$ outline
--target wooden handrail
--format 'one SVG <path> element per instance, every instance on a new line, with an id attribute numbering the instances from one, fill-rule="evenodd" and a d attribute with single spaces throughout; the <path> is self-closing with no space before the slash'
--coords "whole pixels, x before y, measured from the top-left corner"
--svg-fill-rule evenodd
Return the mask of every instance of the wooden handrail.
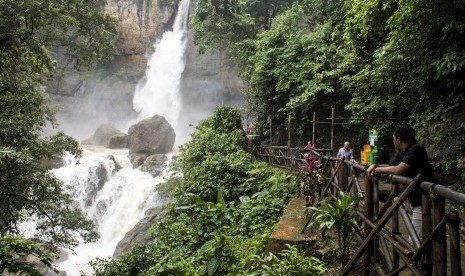
<path id="1" fill-rule="evenodd" d="M 378 205 L 377 195 L 368 195 L 375 200 L 364 200 L 365 213 L 357 212 L 358 216 L 365 225 L 367 230 L 365 237 L 360 246 L 341 272 L 347 276 L 364 253 L 368 254 L 365 259 L 367 263 L 363 265 L 369 268 L 362 275 L 369 275 L 372 261 L 379 275 L 395 275 L 408 268 L 415 275 L 447 275 L 447 250 L 446 223 L 449 227 L 449 237 L 450 241 L 449 254 L 451 261 L 449 275 L 462 275 L 460 263 L 461 259 L 459 232 L 460 219 L 456 213 L 445 214 L 445 204 L 446 200 L 465 206 L 465 195 L 441 184 L 422 181 L 420 177 L 414 179 L 395 175 L 388 175 L 387 180 L 394 184 L 388 202 L 378 210 Z M 339 177 L 352 177 L 350 187 L 356 185 L 356 189 L 348 189 L 344 192 L 365 194 L 370 193 L 377 193 L 377 189 L 370 192 L 373 180 L 369 177 L 365 177 L 365 190 L 360 189 L 357 176 L 346 174 L 338 174 L 337 172 L 343 164 L 362 173 L 366 171 L 367 167 L 352 161 L 344 160 L 327 155 L 332 150 L 323 150 L 315 149 L 310 151 L 320 162 L 319 172 L 325 180 L 324 191 L 321 196 L 326 196 L 335 199 L 337 190 L 328 188 L 344 181 Z M 415 187 L 419 187 L 423 192 L 423 240 L 414 237 L 415 249 L 399 234 L 397 212 L 403 213 L 404 221 L 410 218 L 401 208 L 404 202 Z M 268 161 L 271 165 L 292 170 L 297 168 L 304 161 L 303 157 L 304 149 L 281 146 L 274 146 L 270 147 L 256 147 L 250 150 L 258 157 Z M 407 186 L 399 197 L 397 190 L 398 184 Z M 421 258 L 423 264 L 421 272 L 416 262 Z M 368 251 L 372 243 L 378 245 L 374 247 L 376 252 Z M 411 222 L 407 221 L 409 232 L 413 233 Z M 386 225 L 392 216 L 392 228 Z M 430 194 L 433 190 L 435 197 L 431 201 Z M 403 261 L 404 265 L 399 266 L 399 258 Z M 385 259 L 377 258 L 378 254 L 383 255 Z M 386 240 L 390 243 L 392 247 L 387 247 Z M 386 263 L 380 266 L 381 259 Z M 398 196 L 397 200 L 392 200 L 395 196 Z M 311 221 L 309 217 L 306 225 Z M 386 251 L 390 249 L 392 253 Z M 385 272 L 386 267 L 389 271 Z M 321 201 L 321 197 L 317 202 Z"/>

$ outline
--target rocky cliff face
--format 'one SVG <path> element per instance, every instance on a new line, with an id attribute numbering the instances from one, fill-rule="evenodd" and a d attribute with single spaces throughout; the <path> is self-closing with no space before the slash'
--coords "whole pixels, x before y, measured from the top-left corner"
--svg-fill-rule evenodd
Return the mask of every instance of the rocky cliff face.
<path id="1" fill-rule="evenodd" d="M 194 44 L 191 32 L 188 32 L 188 43 L 186 53 L 186 66 L 182 76 L 181 89 L 181 94 L 183 98 L 183 113 L 180 117 L 182 123 L 195 124 L 201 119 L 205 118 L 219 104 L 225 104 L 235 106 L 241 106 L 243 99 L 242 92 L 245 87 L 244 81 L 238 77 L 238 71 L 234 63 L 229 60 L 224 53 L 218 51 L 199 55 L 197 49 Z M 202 106 L 202 108 L 197 107 Z"/>
<path id="2" fill-rule="evenodd" d="M 135 114 L 132 100 L 137 84 L 143 82 L 147 65 L 147 53 L 153 51 L 151 45 L 167 30 L 171 28 L 174 21 L 178 0 L 174 6 L 164 7 L 158 6 L 160 1 L 148 0 L 108 0 L 105 8 L 106 12 L 119 19 L 119 36 L 117 44 L 119 55 L 105 68 L 98 71 L 83 73 L 77 72 L 72 69 L 73 62 L 60 49 L 54 50 L 53 54 L 57 60 L 60 67 L 64 69 L 46 85 L 53 104 L 57 104 L 61 111 L 57 115 L 60 129 L 80 140 L 85 138 L 92 134 L 99 125 L 110 124 L 125 132 L 129 126 L 134 123 Z M 235 72 L 234 67 L 219 53 L 204 55 L 198 55 L 189 36 L 189 45 L 186 55 L 187 66 L 183 76 L 182 90 L 184 114 L 189 114 L 185 120 L 189 123 L 194 123 L 208 115 L 215 106 L 220 103 L 233 104 L 241 100 L 241 90 L 244 85 Z M 202 112 L 196 111 L 191 106 L 201 103 Z"/>
<path id="3" fill-rule="evenodd" d="M 144 74 L 147 63 L 146 56 L 147 49 L 152 45 L 156 38 L 160 36 L 165 30 L 170 28 L 174 19 L 176 6 L 172 7 L 161 7 L 158 5 L 159 1 L 149 0 L 109 0 L 105 8 L 105 12 L 119 19 L 119 35 L 117 47 L 121 53 L 113 61 L 113 67 L 116 72 L 120 71 L 122 79 L 134 83 L 136 83 Z"/>
<path id="4" fill-rule="evenodd" d="M 117 48 L 119 53 L 107 67 L 95 72 L 80 73 L 72 69 L 73 62 L 67 58 L 66 53 L 62 53 L 59 49 L 53 53 L 60 67 L 65 69 L 47 84 L 47 91 L 51 98 L 53 103 L 57 104 L 61 110 L 57 115 L 60 127 L 67 133 L 81 139 L 93 133 L 98 126 L 104 123 L 124 122 L 135 115 L 132 110 L 132 101 L 134 90 L 139 80 L 143 77 L 147 64 L 146 53 L 157 37 L 161 35 L 165 29 L 169 28 L 174 16 L 175 7 L 159 7 L 158 1 L 148 0 L 108 0 L 105 8 L 105 12 L 119 19 L 119 36 L 117 42 Z M 123 128 L 122 124 L 114 124 Z"/>

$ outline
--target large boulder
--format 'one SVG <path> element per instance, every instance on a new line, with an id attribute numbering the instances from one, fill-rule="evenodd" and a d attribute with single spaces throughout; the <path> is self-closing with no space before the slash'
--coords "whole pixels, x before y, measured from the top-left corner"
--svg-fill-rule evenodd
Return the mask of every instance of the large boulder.
<path id="1" fill-rule="evenodd" d="M 125 237 L 120 241 L 119 241 L 113 254 L 113 258 L 119 258 L 125 253 L 129 252 L 138 244 L 146 244 L 153 239 L 149 233 L 148 234 L 148 229 L 159 221 L 162 216 L 162 207 L 155 207 L 146 211 L 144 218 L 135 225 L 132 230 L 126 233 Z"/>
<path id="2" fill-rule="evenodd" d="M 82 141 L 81 143 L 87 145 L 101 145 L 106 146 L 108 145 L 111 138 L 111 137 L 119 135 L 121 136 L 125 135 L 125 134 L 111 125 L 107 124 L 102 124 L 104 125 L 99 126 L 95 132 L 92 136 Z"/>
<path id="3" fill-rule="evenodd" d="M 128 133 L 128 139 L 129 153 L 131 161 L 134 167 L 134 159 L 142 157 L 143 161 L 148 156 L 156 154 L 164 154 L 170 152 L 174 144 L 176 136 L 173 127 L 169 124 L 165 118 L 159 115 L 154 116 L 146 119 L 130 127 Z M 141 159 L 138 163 L 143 163 Z"/>

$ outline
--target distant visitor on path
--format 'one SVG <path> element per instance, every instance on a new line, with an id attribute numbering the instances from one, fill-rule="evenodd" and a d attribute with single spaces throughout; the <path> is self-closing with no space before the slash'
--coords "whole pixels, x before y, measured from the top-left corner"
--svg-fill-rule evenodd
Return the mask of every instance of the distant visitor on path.
<path id="1" fill-rule="evenodd" d="M 350 147 L 350 143 L 347 141 L 345 141 L 343 146 L 344 147 L 340 148 L 338 152 L 336 157 L 339 158 L 344 158 L 344 160 L 350 161 L 354 161 L 353 151 Z"/>
<path id="2" fill-rule="evenodd" d="M 313 143 L 309 141 L 304 149 L 304 150 L 309 151 L 313 150 L 314 148 L 313 144 L 311 144 Z"/>
<path id="3" fill-rule="evenodd" d="M 393 142 L 396 150 L 398 151 L 396 155 L 389 163 L 389 165 L 371 165 L 367 171 L 368 175 L 377 177 L 380 174 L 391 174 L 404 176 L 410 178 L 414 178 L 420 173 L 425 177 L 425 181 L 436 183 L 437 182 L 430 164 L 427 152 L 425 148 L 417 143 L 414 130 L 408 124 L 402 124 L 395 127 L 393 135 Z M 416 187 L 409 196 L 409 201 L 413 208 L 413 215 L 412 222 L 421 242 L 422 239 L 422 212 L 421 205 L 422 199 L 419 187 Z"/>
<path id="4" fill-rule="evenodd" d="M 245 131 L 247 135 L 250 135 L 252 132 L 252 127 L 250 123 L 248 121 L 245 127 Z"/>

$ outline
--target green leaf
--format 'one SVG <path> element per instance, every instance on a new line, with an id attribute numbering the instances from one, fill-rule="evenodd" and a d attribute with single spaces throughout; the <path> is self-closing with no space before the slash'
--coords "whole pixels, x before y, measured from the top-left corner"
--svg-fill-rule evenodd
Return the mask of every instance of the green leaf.
<path id="1" fill-rule="evenodd" d="M 208 268 L 208 275 L 210 276 L 214 275 L 214 274 L 218 268 L 219 264 L 218 258 L 215 254 L 208 262 L 207 266 Z"/>

